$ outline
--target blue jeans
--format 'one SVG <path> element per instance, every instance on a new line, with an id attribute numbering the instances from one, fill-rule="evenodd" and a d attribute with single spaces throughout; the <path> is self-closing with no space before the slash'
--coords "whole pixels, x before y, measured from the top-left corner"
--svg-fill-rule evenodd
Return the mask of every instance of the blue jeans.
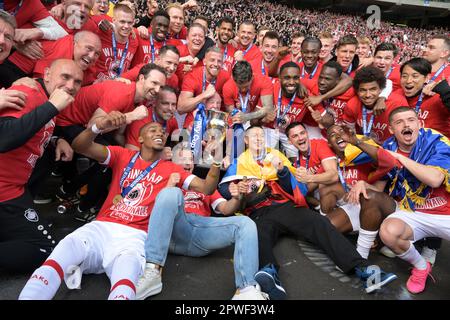
<path id="1" fill-rule="evenodd" d="M 237 288 L 243 288 L 250 285 L 256 285 L 254 275 L 258 270 L 258 241 L 256 225 L 250 218 L 244 216 L 220 217 L 207 217 L 185 213 L 183 192 L 178 188 L 173 187 L 163 189 L 158 195 L 150 218 L 148 236 L 145 243 L 146 261 L 164 266 L 169 248 L 171 253 L 194 257 L 204 256 L 216 250 L 227 247 L 235 242 L 234 259 L 235 284 Z"/>

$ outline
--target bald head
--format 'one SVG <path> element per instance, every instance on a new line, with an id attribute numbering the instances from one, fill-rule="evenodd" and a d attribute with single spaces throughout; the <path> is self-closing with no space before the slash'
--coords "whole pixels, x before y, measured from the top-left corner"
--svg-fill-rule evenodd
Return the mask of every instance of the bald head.
<path id="1" fill-rule="evenodd" d="M 92 32 L 88 31 L 81 31 L 76 33 L 74 37 L 74 60 L 83 71 L 94 65 L 98 59 L 100 55 L 101 49 L 101 41 L 98 35 Z"/>
<path id="2" fill-rule="evenodd" d="M 75 61 L 67 59 L 57 59 L 51 64 L 49 68 L 46 68 L 44 76 L 44 81 L 47 92 L 51 95 L 56 89 L 61 89 L 65 91 L 74 97 L 81 87 L 83 79 L 83 72 L 79 66 L 77 65 Z"/>

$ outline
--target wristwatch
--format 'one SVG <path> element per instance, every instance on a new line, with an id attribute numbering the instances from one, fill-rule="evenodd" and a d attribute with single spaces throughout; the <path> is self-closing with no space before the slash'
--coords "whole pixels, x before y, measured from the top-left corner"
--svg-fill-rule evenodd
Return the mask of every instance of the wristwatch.
<path id="1" fill-rule="evenodd" d="M 218 161 L 213 161 L 212 164 L 214 166 L 220 168 L 222 163 Z"/>

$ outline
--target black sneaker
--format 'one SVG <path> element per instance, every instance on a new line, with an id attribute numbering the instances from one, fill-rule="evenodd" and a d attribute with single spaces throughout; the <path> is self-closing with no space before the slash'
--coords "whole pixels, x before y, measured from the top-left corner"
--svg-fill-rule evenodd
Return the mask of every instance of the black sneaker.
<path id="1" fill-rule="evenodd" d="M 53 197 L 49 194 L 37 194 L 33 200 L 34 204 L 48 204 L 52 202 L 53 201 Z"/>
<path id="2" fill-rule="evenodd" d="M 96 208 L 91 208 L 87 210 L 83 211 L 80 210 L 79 207 L 77 207 L 74 215 L 75 220 L 85 223 L 87 223 L 92 221 L 96 218 L 98 211 Z"/>
<path id="3" fill-rule="evenodd" d="M 80 198 L 78 192 L 74 193 L 69 193 L 64 191 L 63 186 L 62 184 L 58 189 L 56 193 L 56 197 L 61 201 L 68 201 L 72 202 Z"/>

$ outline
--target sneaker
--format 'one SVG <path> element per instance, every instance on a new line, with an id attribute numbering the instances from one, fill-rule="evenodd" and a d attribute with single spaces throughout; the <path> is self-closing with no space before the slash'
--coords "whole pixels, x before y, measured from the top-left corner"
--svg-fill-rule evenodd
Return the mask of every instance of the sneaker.
<path id="1" fill-rule="evenodd" d="M 75 211 L 74 218 L 75 220 L 86 223 L 93 221 L 96 218 L 98 211 L 96 208 L 91 208 L 87 210 L 83 211 L 80 210 L 78 206 Z"/>
<path id="2" fill-rule="evenodd" d="M 151 263 L 147 263 L 145 268 L 144 273 L 139 279 L 136 288 L 136 300 L 143 300 L 150 296 L 158 294 L 162 291 L 162 285 L 161 270 L 157 269 L 155 264 Z"/>
<path id="3" fill-rule="evenodd" d="M 375 265 L 365 267 L 359 267 L 355 268 L 356 274 L 361 280 L 364 284 L 365 290 L 367 293 L 371 293 L 382 288 L 382 287 L 398 278 L 395 274 L 391 273 L 387 273 L 382 270 L 379 266 Z"/>
<path id="4" fill-rule="evenodd" d="M 421 253 L 421 256 L 433 266 L 434 266 L 437 254 L 437 250 L 428 248 L 427 246 L 424 246 Z"/>
<path id="5" fill-rule="evenodd" d="M 396 255 L 391 249 L 386 246 L 383 246 L 379 251 L 380 253 L 389 258 L 395 258 L 396 256 Z"/>
<path id="6" fill-rule="evenodd" d="M 34 204 L 48 204 L 52 202 L 53 201 L 53 197 L 51 195 L 47 194 L 37 194 L 33 200 Z"/>
<path id="7" fill-rule="evenodd" d="M 268 264 L 255 274 L 255 278 L 256 282 L 260 285 L 262 291 L 268 294 L 271 300 L 286 300 L 286 291 L 281 285 L 277 272 L 273 264 Z"/>
<path id="8" fill-rule="evenodd" d="M 423 292 L 425 288 L 426 282 L 429 275 L 431 277 L 433 281 L 435 281 L 431 274 L 432 268 L 431 263 L 427 261 L 427 268 L 424 270 L 420 270 L 416 268 L 413 268 L 410 276 L 406 284 L 408 291 L 414 294 L 417 294 Z"/>
<path id="9" fill-rule="evenodd" d="M 63 186 L 62 184 L 58 189 L 56 193 L 56 197 L 61 201 L 70 201 L 79 200 L 80 197 L 79 194 L 75 193 L 69 193 L 64 191 Z"/>
<path id="10" fill-rule="evenodd" d="M 232 300 L 268 300 L 269 298 L 268 294 L 261 291 L 260 287 L 261 286 L 258 285 L 254 286 L 249 286 L 245 288 L 244 287 L 244 291 L 239 290 L 238 288 L 235 294 L 232 298 Z"/>

